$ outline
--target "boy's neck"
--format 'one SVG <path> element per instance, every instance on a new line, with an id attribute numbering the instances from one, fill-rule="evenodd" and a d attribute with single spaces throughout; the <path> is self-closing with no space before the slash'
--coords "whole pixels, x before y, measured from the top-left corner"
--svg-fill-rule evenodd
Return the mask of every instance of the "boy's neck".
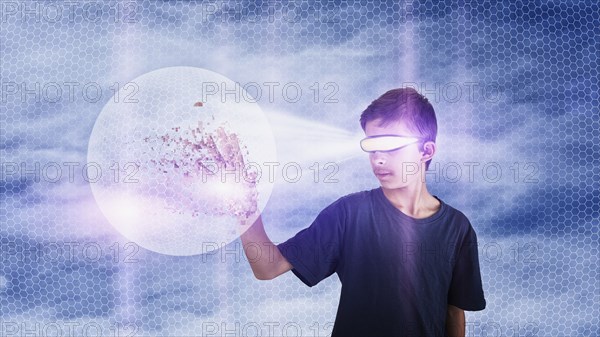
<path id="1" fill-rule="evenodd" d="M 431 195 L 428 191 L 425 182 L 414 185 L 396 189 L 386 189 L 382 187 L 382 190 L 386 198 L 398 209 L 403 213 L 413 218 L 419 219 L 426 218 L 436 213 L 441 206 L 441 202 Z"/>

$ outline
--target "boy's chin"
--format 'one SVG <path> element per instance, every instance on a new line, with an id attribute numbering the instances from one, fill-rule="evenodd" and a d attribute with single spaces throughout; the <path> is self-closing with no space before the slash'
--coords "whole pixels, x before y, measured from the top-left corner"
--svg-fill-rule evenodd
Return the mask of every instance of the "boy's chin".
<path id="1" fill-rule="evenodd" d="M 402 189 L 406 188 L 408 184 L 399 182 L 389 181 L 380 181 L 380 185 L 383 189 L 390 190 L 395 190 Z"/>
<path id="2" fill-rule="evenodd" d="M 417 180 L 402 181 L 399 179 L 395 179 L 391 180 L 381 180 L 379 181 L 380 185 L 383 189 L 390 190 L 402 190 L 408 188 L 412 186 L 416 187 L 420 182 Z"/>

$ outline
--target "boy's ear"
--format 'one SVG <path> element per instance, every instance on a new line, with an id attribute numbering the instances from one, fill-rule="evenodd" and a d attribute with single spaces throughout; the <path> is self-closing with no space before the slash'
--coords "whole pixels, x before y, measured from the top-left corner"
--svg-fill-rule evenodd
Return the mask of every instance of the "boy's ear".
<path id="1" fill-rule="evenodd" d="M 423 157 L 421 158 L 425 161 L 427 161 L 432 158 L 436 151 L 436 145 L 433 141 L 428 141 L 423 144 L 422 149 Z"/>

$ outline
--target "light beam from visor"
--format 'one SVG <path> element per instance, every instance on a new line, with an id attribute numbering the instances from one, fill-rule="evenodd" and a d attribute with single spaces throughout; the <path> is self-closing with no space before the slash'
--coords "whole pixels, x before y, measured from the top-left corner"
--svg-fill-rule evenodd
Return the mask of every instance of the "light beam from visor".
<path id="1" fill-rule="evenodd" d="M 276 143 L 278 161 L 283 163 L 292 162 L 309 165 L 315 162 L 323 163 L 328 162 L 334 162 L 339 163 L 365 154 L 360 150 L 359 142 L 364 136 L 363 132 L 352 132 L 345 129 L 339 128 L 320 122 L 305 119 L 281 112 L 265 111 L 271 124 Z"/>

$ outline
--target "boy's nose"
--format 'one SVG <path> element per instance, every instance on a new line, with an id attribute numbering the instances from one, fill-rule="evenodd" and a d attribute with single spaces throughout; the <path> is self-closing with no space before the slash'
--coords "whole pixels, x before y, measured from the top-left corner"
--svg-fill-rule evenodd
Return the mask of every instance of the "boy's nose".
<path id="1" fill-rule="evenodd" d="M 382 154 L 384 153 L 378 151 L 374 151 L 373 153 L 372 151 L 371 158 L 372 162 L 377 165 L 384 165 L 385 163 L 385 154 Z"/>

